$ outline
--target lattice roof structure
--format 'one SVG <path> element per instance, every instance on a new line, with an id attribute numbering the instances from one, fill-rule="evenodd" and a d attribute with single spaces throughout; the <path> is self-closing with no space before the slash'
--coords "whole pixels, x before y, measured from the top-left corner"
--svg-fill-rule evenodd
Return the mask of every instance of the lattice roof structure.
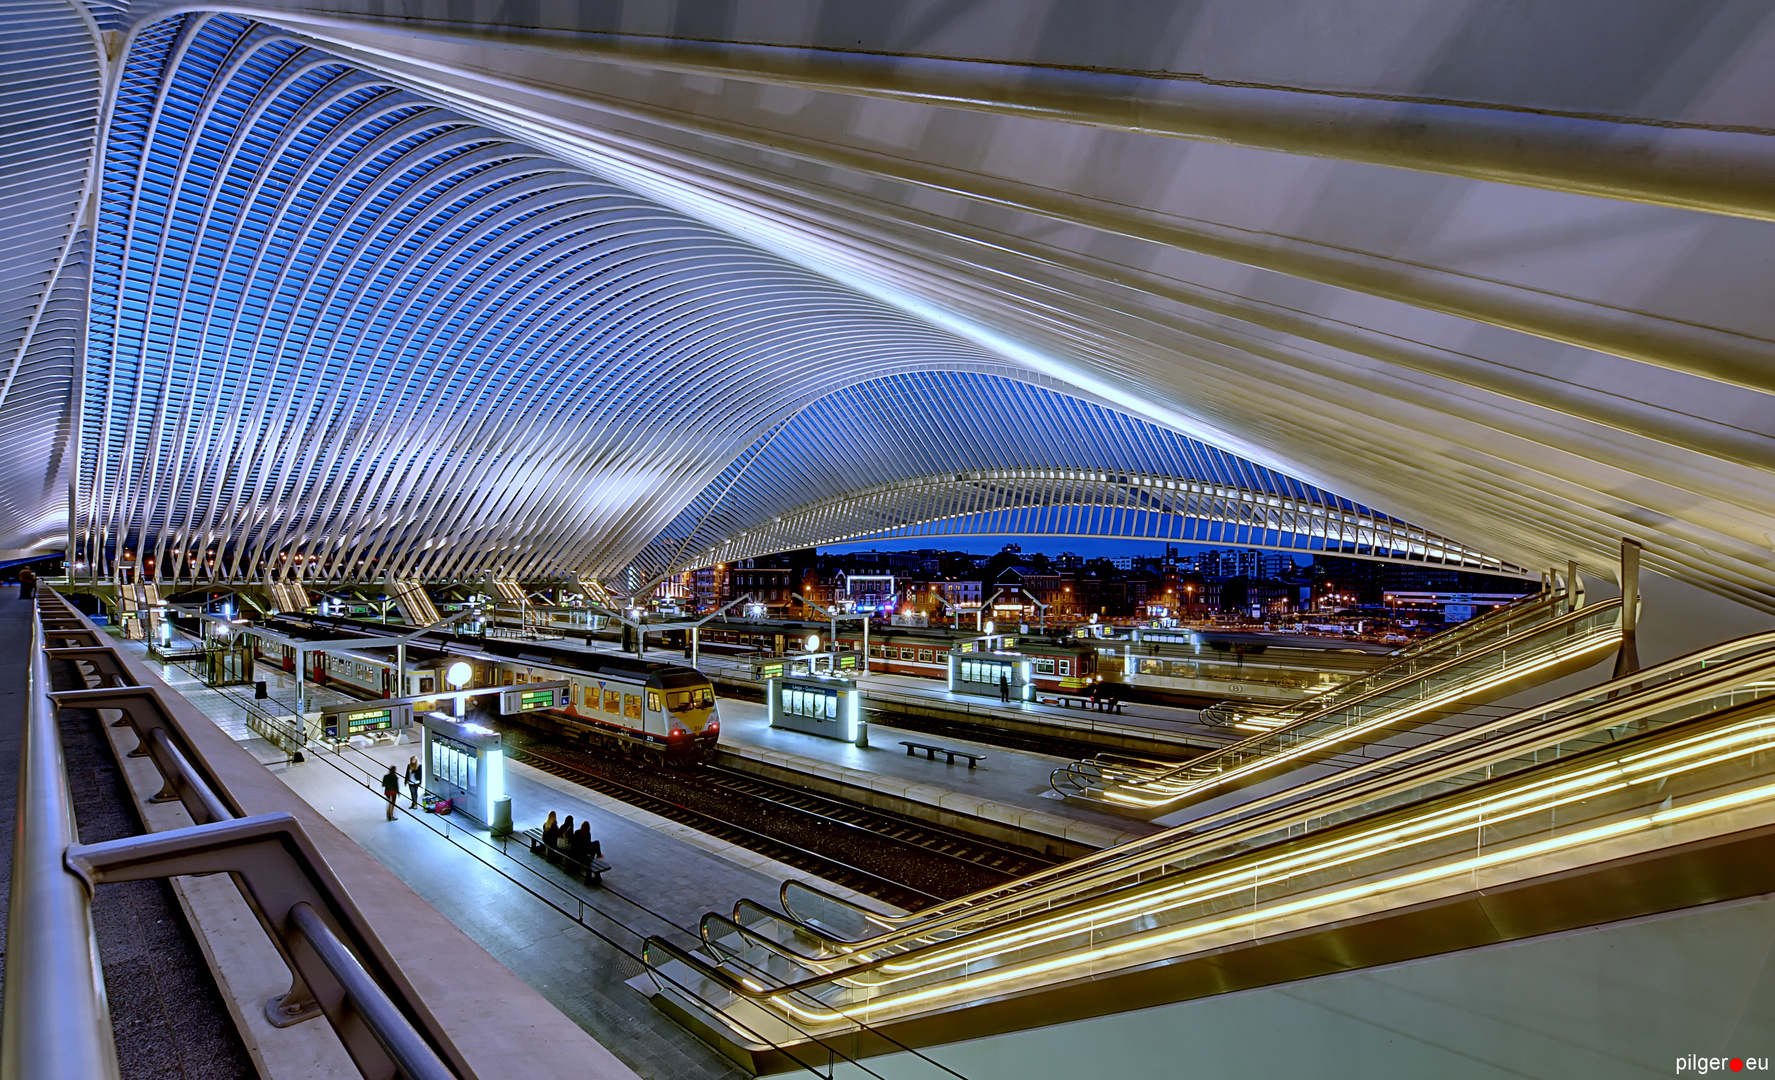
<path id="1" fill-rule="evenodd" d="M 96 578 L 127 564 L 180 580 L 589 575 L 626 589 L 703 562 L 848 539 L 1001 532 L 1233 541 L 1516 571 L 1577 560 L 1602 573 L 1621 535 L 1647 540 L 1648 567 L 1767 609 L 1775 579 L 1769 412 L 1775 311 L 1756 297 L 1770 237 L 1768 71 L 1757 45 L 1722 52 L 1707 16 L 1620 18 L 1636 66 L 1616 81 L 1510 73 L 1521 43 L 1582 60 L 1591 31 L 1548 9 L 1358 41 L 1252 11 L 1209 30 L 1162 4 L 1134 4 L 1107 27 L 1073 2 L 1027 10 L 1029 34 L 1008 36 L 967 18 L 810 3 L 797 23 L 748 5 L 478 12 L 422 0 L 396 16 L 361 5 L 104 6 L 7 1 L 0 88 L 6 142 L 0 225 L 11 240 L 0 280 L 1 419 L 11 437 L 0 482 L 0 549 L 17 554 L 65 547 Z M 1398 27 L 1429 26 L 1429 1 L 1389 0 Z"/>

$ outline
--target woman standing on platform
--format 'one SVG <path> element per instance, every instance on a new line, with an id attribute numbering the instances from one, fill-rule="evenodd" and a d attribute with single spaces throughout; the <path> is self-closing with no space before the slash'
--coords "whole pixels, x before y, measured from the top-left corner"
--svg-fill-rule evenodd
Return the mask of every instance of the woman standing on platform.
<path id="1" fill-rule="evenodd" d="M 410 798 L 410 808 L 417 808 L 417 797 L 422 780 L 422 769 L 417 760 L 416 756 L 410 756 L 409 762 L 405 770 L 405 780 L 409 790 Z"/>
<path id="2" fill-rule="evenodd" d="M 401 780 L 396 767 L 391 764 L 383 779 L 383 785 L 386 801 L 386 812 L 387 820 L 391 821 L 395 820 L 395 813 Z"/>

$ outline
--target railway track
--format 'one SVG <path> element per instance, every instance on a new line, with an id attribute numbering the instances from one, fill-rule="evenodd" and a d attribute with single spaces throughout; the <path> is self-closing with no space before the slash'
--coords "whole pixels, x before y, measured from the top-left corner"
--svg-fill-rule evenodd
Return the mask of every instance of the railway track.
<path id="1" fill-rule="evenodd" d="M 647 769 L 585 754 L 572 747 L 542 746 L 522 730 L 507 733 L 506 752 L 510 758 L 903 909 L 912 910 L 1004 882 L 1053 864 L 1054 860 L 1038 854 L 955 835 L 926 824 L 842 802 L 714 766 L 699 766 L 670 770 Z"/>

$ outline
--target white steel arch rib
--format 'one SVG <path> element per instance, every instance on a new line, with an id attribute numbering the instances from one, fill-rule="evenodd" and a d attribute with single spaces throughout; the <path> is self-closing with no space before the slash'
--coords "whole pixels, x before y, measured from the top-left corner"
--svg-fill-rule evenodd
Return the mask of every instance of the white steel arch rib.
<path id="1" fill-rule="evenodd" d="M 799 506 L 707 549 L 685 563 L 685 567 L 746 559 L 790 549 L 874 540 L 947 539 L 970 535 L 1112 538 L 1255 547 L 1434 565 L 1528 578 L 1529 572 L 1384 516 L 1338 506 L 1337 501 L 1310 501 L 1200 481 L 1099 470 L 992 469 L 909 478 Z"/>
<path id="2" fill-rule="evenodd" d="M 978 349 L 520 146 L 265 28 L 227 16 L 172 20 L 141 33 L 127 63 L 107 154 L 94 332 L 79 536 L 100 563 L 137 555 L 149 571 L 195 579 L 266 574 L 458 576 L 495 565 L 512 574 L 616 570 L 769 420 L 850 380 L 916 366 L 1004 368 Z"/>
<path id="3" fill-rule="evenodd" d="M 1129 470 L 1254 500 L 1362 519 L 1363 535 L 1303 523 L 1286 540 L 1248 511 L 1175 506 L 1194 522 L 1242 523 L 1248 543 L 1360 544 L 1363 552 L 1501 566 L 1447 541 L 1405 543 L 1405 525 L 1197 443 L 1180 458 L 1177 435 L 1060 392 L 1060 384 L 584 173 L 272 29 L 232 15 L 169 18 L 138 33 L 121 75 L 105 158 L 77 536 L 97 575 L 138 565 L 145 574 L 192 582 L 277 575 L 327 578 L 657 574 L 720 544 L 706 534 L 743 529 L 869 476 L 880 490 L 904 485 L 907 501 L 875 499 L 874 528 L 895 526 L 880 510 L 928 518 L 929 473 L 1008 466 Z M 1054 499 L 1052 472 L 1001 471 L 993 474 L 996 506 Z M 843 465 L 831 431 L 873 432 L 872 459 Z M 1002 528 L 999 518 L 950 518 L 948 527 Z M 1402 529 L 1384 553 L 1372 535 L 1382 521 Z"/>
<path id="4" fill-rule="evenodd" d="M 766 435 L 712 482 L 636 560 L 637 573 L 651 580 L 680 570 L 795 548 L 860 540 L 988 534 L 1092 536 L 1254 546 L 1434 563 L 1504 573 L 1523 573 L 1522 569 L 1144 420 L 1028 382 L 978 373 L 922 372 L 895 375 L 845 388 L 814 403 Z"/>
<path id="5" fill-rule="evenodd" d="M 80 227 L 101 105 L 103 56 L 98 27 L 82 7 L 64 0 L 11 0 L 0 8 L 0 432 L 6 447 L 0 458 L 0 558 L 19 557 L 60 543 L 65 531 L 73 427 L 72 385 L 79 362 L 86 308 L 85 280 L 89 238 Z"/>

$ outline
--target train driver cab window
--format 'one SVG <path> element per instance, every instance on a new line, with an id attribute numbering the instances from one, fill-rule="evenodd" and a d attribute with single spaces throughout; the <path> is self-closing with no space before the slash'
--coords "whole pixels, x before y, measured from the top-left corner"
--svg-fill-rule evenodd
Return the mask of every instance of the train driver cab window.
<path id="1" fill-rule="evenodd" d="M 661 696 L 659 692 L 654 690 L 649 690 L 646 695 L 647 699 L 646 703 L 648 711 L 656 712 L 661 711 Z"/>
<path id="2" fill-rule="evenodd" d="M 603 712 L 612 715 L 619 715 L 621 710 L 621 694 L 617 690 L 606 688 L 603 693 Z"/>
<path id="3" fill-rule="evenodd" d="M 695 695 L 693 691 L 674 691 L 666 694 L 666 700 L 669 711 L 676 712 L 681 712 L 691 708 Z"/>
<path id="4" fill-rule="evenodd" d="M 421 676 L 418 681 L 420 694 L 430 694 L 435 692 L 435 677 L 431 676 Z"/>
<path id="5" fill-rule="evenodd" d="M 701 708 L 712 708 L 714 705 L 714 695 L 712 689 L 706 687 L 697 692 L 698 700 L 698 706 Z"/>
<path id="6" fill-rule="evenodd" d="M 926 649 L 920 649 L 918 652 L 918 661 L 924 663 L 930 663 L 933 659 L 933 655 L 932 650 Z"/>
<path id="7" fill-rule="evenodd" d="M 623 694 L 623 715 L 628 718 L 639 720 L 643 718 L 641 695 L 636 694 Z"/>

